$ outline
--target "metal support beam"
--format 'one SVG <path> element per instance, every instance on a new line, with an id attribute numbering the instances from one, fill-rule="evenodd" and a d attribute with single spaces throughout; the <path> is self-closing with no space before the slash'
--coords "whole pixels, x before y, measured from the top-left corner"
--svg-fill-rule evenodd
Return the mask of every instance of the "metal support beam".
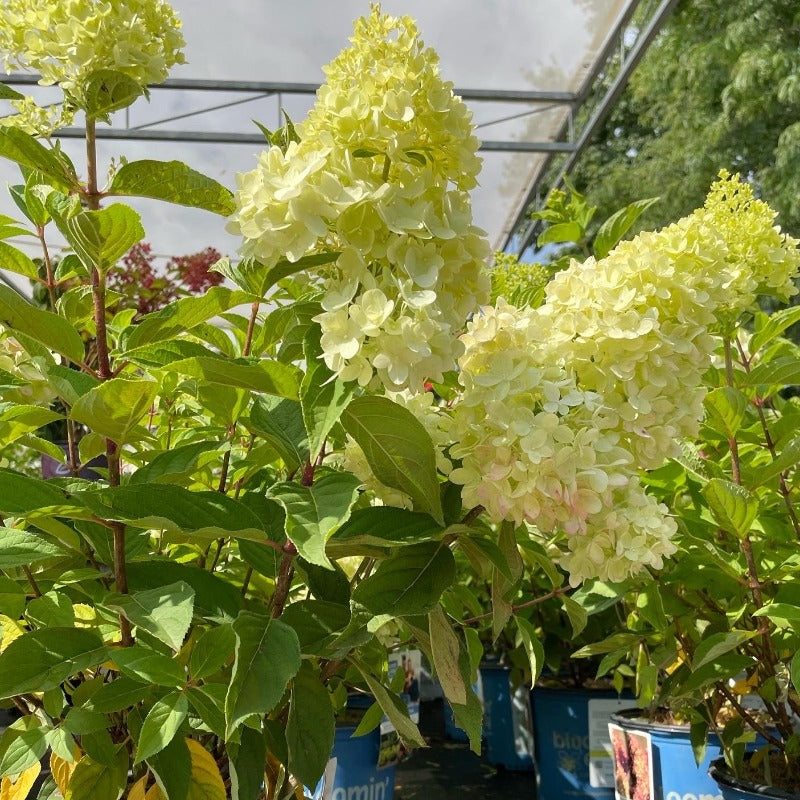
<path id="1" fill-rule="evenodd" d="M 97 127 L 96 134 L 97 139 L 122 140 L 160 141 L 252 145 L 266 146 L 265 137 L 260 133 L 245 133 L 165 130 L 156 128 L 119 128 Z M 575 147 L 572 143 L 545 141 L 536 142 L 516 141 L 487 141 L 481 142 L 480 149 L 484 151 L 518 153 L 572 153 Z M 53 135 L 57 138 L 85 138 L 85 129 L 80 127 L 70 127 L 58 131 Z"/>
<path id="2" fill-rule="evenodd" d="M 162 90 L 201 91 L 239 93 L 239 92 L 272 94 L 277 93 L 312 95 L 320 88 L 318 83 L 309 83 L 240 81 L 170 78 L 162 83 L 149 86 L 149 90 Z M 575 102 L 577 97 L 574 93 L 559 91 L 537 91 L 519 90 L 454 88 L 454 93 L 466 100 L 509 103 L 544 103 L 568 105 Z M 37 85 L 40 76 L 36 74 L 13 73 L 1 79 L 6 85 Z"/>
<path id="3" fill-rule="evenodd" d="M 662 0 L 631 48 L 617 75 L 587 122 L 583 127 L 574 148 L 562 166 L 554 183 L 548 189 L 560 186 L 564 179 L 573 169 L 595 133 L 607 117 L 627 85 L 631 75 L 668 17 L 677 5 L 679 0 Z M 504 249 L 510 245 L 515 232 L 528 215 L 528 208 L 541 191 L 540 181 L 549 163 L 549 159 L 542 167 L 533 184 L 530 188 L 504 243 Z M 534 241 L 538 228 L 538 220 L 528 224 L 519 241 L 515 243 L 514 251 L 519 255 Z M 607 60 L 615 48 L 615 40 L 610 36 L 604 47 Z M 598 62 L 595 78 L 604 65 Z M 618 29 L 615 35 L 620 36 L 625 31 Z M 634 9 L 630 9 L 631 15 Z"/>

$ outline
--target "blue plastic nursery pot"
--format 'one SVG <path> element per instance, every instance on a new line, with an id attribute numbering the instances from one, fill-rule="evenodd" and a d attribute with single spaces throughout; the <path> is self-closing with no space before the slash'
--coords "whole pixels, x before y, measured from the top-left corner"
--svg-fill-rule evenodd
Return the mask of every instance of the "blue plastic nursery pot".
<path id="1" fill-rule="evenodd" d="M 337 762 L 330 800 L 393 800 L 396 769 L 394 765 L 378 768 L 381 735 L 379 728 L 363 736 L 353 737 L 357 724 L 345 723 L 337 725 L 331 758 L 336 758 Z M 370 697 L 352 697 L 348 699 L 348 709 L 367 709 L 375 700 Z M 314 792 L 313 797 L 318 800 L 321 796 L 323 786 L 321 780 Z"/>
<path id="2" fill-rule="evenodd" d="M 610 715 L 630 705 L 631 695 L 621 698 L 613 690 L 588 690 L 538 687 L 531 692 L 536 763 L 539 777 L 538 800 L 614 800 L 614 774 L 608 734 L 608 723 Z"/>
<path id="3" fill-rule="evenodd" d="M 378 729 L 362 737 L 352 737 L 356 726 L 337 726 L 332 754 L 337 760 L 331 800 L 352 800 L 357 797 L 361 800 L 393 800 L 396 768 L 392 766 L 377 768 L 380 746 L 380 735 Z"/>
<path id="4" fill-rule="evenodd" d="M 648 735 L 651 741 L 652 755 L 651 769 L 653 776 L 654 800 L 720 800 L 720 790 L 717 783 L 709 774 L 710 763 L 721 755 L 721 743 L 714 733 L 709 735 L 704 761 L 697 767 L 691 744 L 688 726 L 657 724 L 638 719 L 642 713 L 640 709 L 627 709 L 611 716 L 612 723 L 625 731 Z"/>
<path id="5" fill-rule="evenodd" d="M 523 689 L 512 692 L 510 684 L 510 670 L 505 667 L 484 666 L 480 668 L 484 709 L 484 735 L 486 740 L 488 760 L 491 764 L 515 771 L 534 771 L 533 744 L 529 692 Z"/>

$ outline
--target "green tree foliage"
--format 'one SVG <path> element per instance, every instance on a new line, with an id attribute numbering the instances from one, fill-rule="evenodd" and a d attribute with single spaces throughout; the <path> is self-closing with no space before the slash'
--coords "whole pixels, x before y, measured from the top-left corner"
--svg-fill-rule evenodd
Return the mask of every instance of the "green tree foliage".
<path id="1" fill-rule="evenodd" d="M 599 208 L 598 219 L 604 219 L 615 209 L 643 196 L 660 196 L 661 201 L 638 220 L 637 229 L 660 226 L 690 212 L 702 202 L 706 188 L 721 167 L 738 172 L 753 182 L 759 194 L 779 212 L 785 230 L 800 229 L 800 195 L 797 191 L 797 175 L 800 168 L 800 53 L 797 44 L 800 33 L 800 6 L 793 0 L 683 0 L 631 79 L 622 99 L 597 135 L 574 175 L 576 188 L 587 192 Z"/>

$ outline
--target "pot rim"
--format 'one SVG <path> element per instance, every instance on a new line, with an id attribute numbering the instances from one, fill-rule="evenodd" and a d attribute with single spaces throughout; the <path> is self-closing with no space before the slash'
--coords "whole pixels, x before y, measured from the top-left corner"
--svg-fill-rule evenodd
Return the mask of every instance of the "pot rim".
<path id="1" fill-rule="evenodd" d="M 690 724 L 663 723 L 651 721 L 646 719 L 646 713 L 643 709 L 636 707 L 622 709 L 612 714 L 610 719 L 621 727 L 635 730 L 646 731 L 654 729 L 664 732 L 682 734 L 688 734 L 690 728 Z"/>
<path id="2" fill-rule="evenodd" d="M 708 773 L 719 785 L 737 790 L 780 800 L 798 800 L 800 794 L 789 792 L 780 788 L 751 782 L 732 775 L 723 757 L 711 761 Z M 744 758 L 748 758 L 753 754 L 747 753 Z"/>

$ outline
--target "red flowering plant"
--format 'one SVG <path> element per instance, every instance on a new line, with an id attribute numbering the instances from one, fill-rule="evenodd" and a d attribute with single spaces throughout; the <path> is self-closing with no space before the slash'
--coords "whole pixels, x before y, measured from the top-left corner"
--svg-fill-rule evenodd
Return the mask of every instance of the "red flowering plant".
<path id="1" fill-rule="evenodd" d="M 123 306 L 136 309 L 139 316 L 159 310 L 180 297 L 203 294 L 206 290 L 221 283 L 224 279 L 221 274 L 209 270 L 222 256 L 214 247 L 208 247 L 196 253 L 170 257 L 163 270 L 159 270 L 150 244 L 144 241 L 135 244 L 121 260 L 122 268 L 110 276 L 108 288 L 124 298 Z"/>

